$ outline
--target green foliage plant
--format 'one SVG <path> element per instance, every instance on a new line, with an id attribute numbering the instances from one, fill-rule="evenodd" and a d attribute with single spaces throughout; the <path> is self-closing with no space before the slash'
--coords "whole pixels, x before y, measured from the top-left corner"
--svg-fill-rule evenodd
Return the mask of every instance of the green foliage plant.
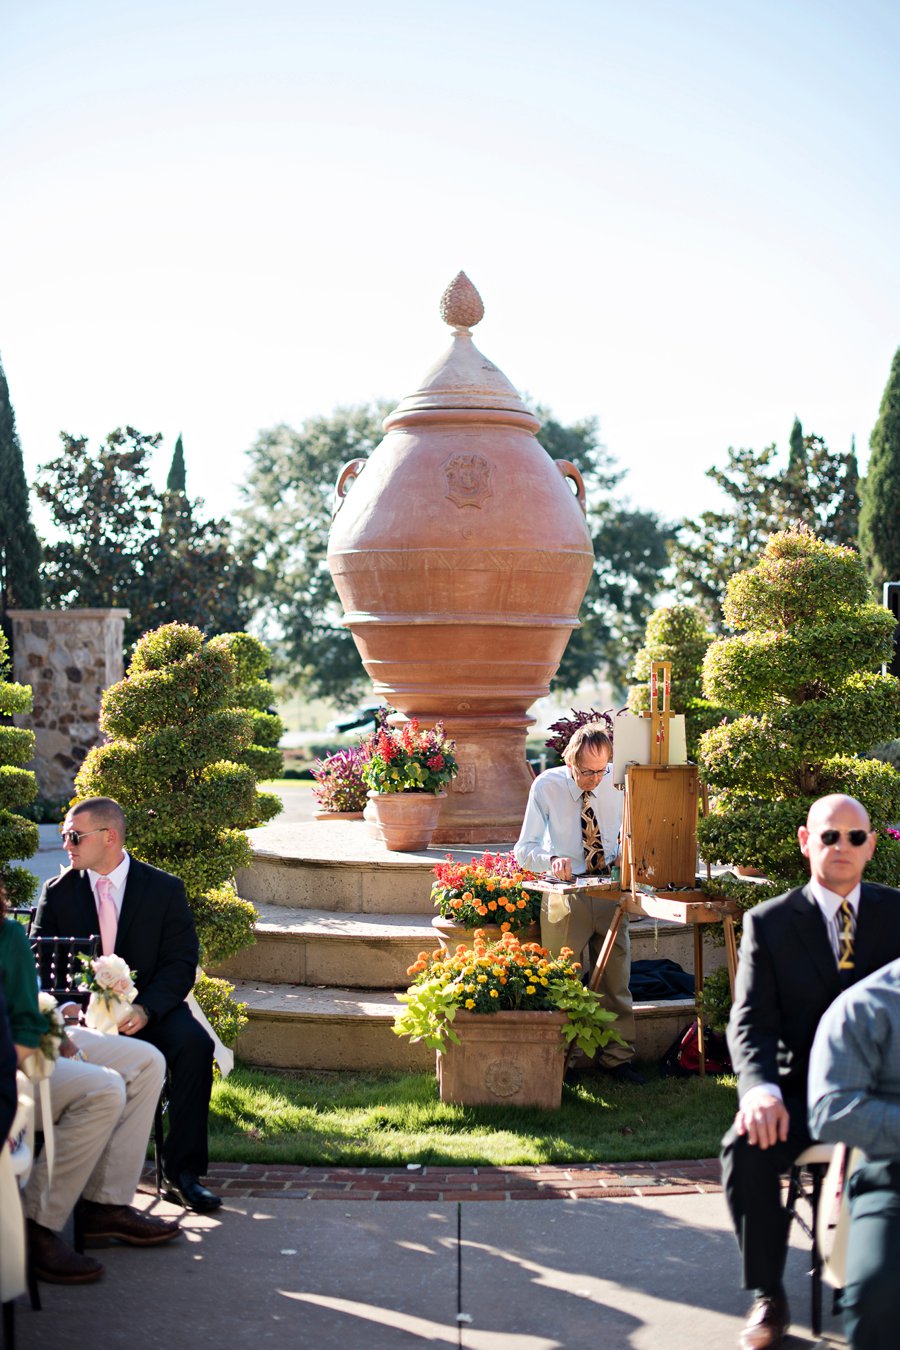
<path id="1" fill-rule="evenodd" d="M 881 599 L 883 582 L 900 580 L 900 348 L 894 356 L 888 381 L 883 395 L 878 418 L 870 438 L 870 455 L 866 476 L 862 484 L 859 523 L 859 545 L 876 598 Z"/>
<path id="2" fill-rule="evenodd" d="M 232 658 L 234 673 L 234 689 L 232 707 L 241 709 L 250 719 L 252 726 L 252 745 L 238 754 L 237 761 L 250 766 L 259 782 L 280 777 L 284 768 L 284 758 L 278 746 L 285 730 L 282 720 L 272 709 L 275 695 L 268 677 L 271 664 L 271 654 L 263 642 L 248 633 L 239 632 L 219 635 L 211 639 L 209 646 L 214 650 L 226 649 Z"/>
<path id="3" fill-rule="evenodd" d="M 715 636 L 708 627 L 701 611 L 695 606 L 683 604 L 656 609 L 648 621 L 644 641 L 635 658 L 631 677 L 637 682 L 629 691 L 628 707 L 632 712 L 641 713 L 650 710 L 649 682 L 652 661 L 667 661 L 671 663 L 671 710 L 685 715 L 688 758 L 693 761 L 697 758 L 700 734 L 727 717 L 727 711 L 703 698 L 702 675 L 704 656 Z"/>
<path id="4" fill-rule="evenodd" d="M 35 740 L 33 731 L 11 725 L 0 724 L 0 877 L 5 887 L 10 905 L 15 908 L 28 906 L 32 903 L 37 883 L 33 875 L 25 868 L 13 865 L 11 860 L 29 858 L 38 850 L 39 840 L 37 825 L 20 813 L 36 800 L 37 787 L 34 773 L 23 767 L 33 757 Z M 8 719 L 15 715 L 29 712 L 32 705 L 32 692 L 30 686 L 8 681 L 5 677 L 8 672 L 8 649 L 5 636 L 0 629 L 0 719 Z"/>
<path id="5" fill-rule="evenodd" d="M 15 416 L 3 367 L 0 362 L 0 615 L 13 608 L 35 609 L 40 607 L 42 591 L 39 571 L 41 558 L 41 547 L 31 518 L 28 490 L 21 447 L 16 429 Z"/>
<path id="6" fill-rule="evenodd" d="M 240 758 L 252 748 L 255 724 L 248 711 L 236 706 L 235 660 L 227 643 L 207 642 L 198 628 L 174 622 L 144 635 L 137 644 L 125 679 L 105 690 L 99 724 L 109 739 L 89 752 L 76 779 L 77 796 L 107 795 L 120 802 L 128 819 L 128 849 L 134 856 L 181 877 L 195 916 L 204 964 L 213 964 L 251 944 L 256 916 L 253 906 L 238 897 L 233 880 L 236 870 L 249 865 L 252 856 L 246 831 L 273 817 L 282 808 L 278 796 L 258 791 L 254 769 Z"/>
<path id="7" fill-rule="evenodd" d="M 795 835 L 815 798 L 837 791 L 860 799 L 880 836 L 867 878 L 900 884 L 900 845 L 883 831 L 900 816 L 900 777 L 891 764 L 866 757 L 872 744 L 895 737 L 900 726 L 900 680 L 879 673 L 890 652 L 895 620 L 889 611 L 869 601 L 865 568 L 854 550 L 821 540 L 798 528 L 772 535 L 758 564 L 732 578 L 726 591 L 725 620 L 737 634 L 711 644 L 704 660 L 705 696 L 740 713 L 734 721 L 705 731 L 700 744 L 700 768 L 714 795 L 711 813 L 699 822 L 700 854 L 709 860 L 756 867 L 772 879 L 795 885 L 808 875 Z"/>
<path id="8" fill-rule="evenodd" d="M 536 879 L 536 874 L 520 867 L 512 852 L 493 854 L 486 850 L 480 859 L 458 860 L 448 853 L 445 861 L 435 865 L 431 896 L 440 916 L 468 928 L 476 929 L 486 923 L 498 925 L 503 931 L 520 932 L 539 919 L 541 895 L 524 888 L 523 882 Z"/>
<path id="9" fill-rule="evenodd" d="M 566 1042 L 574 1042 L 589 1056 L 613 1040 L 622 1041 L 612 1024 L 617 1017 L 603 1008 L 598 995 L 581 984 L 578 963 L 572 960 L 574 953 L 565 947 L 556 958 L 536 943 L 523 944 L 510 932 L 496 942 L 485 942 L 483 930 L 476 930 L 473 947 L 458 946 L 455 954 L 421 952 L 408 971 L 414 980 L 407 992 L 395 996 L 406 1007 L 396 1015 L 393 1031 L 399 1036 L 407 1036 L 443 1053 L 447 1042 L 460 1043 L 452 1024 L 460 1009 L 484 1015 L 506 1010 L 566 1012 L 569 1020 L 561 1030 Z"/>
<path id="10" fill-rule="evenodd" d="M 313 791 L 321 813 L 361 813 L 366 806 L 368 788 L 363 775 L 366 758 L 366 753 L 362 746 L 357 745 L 340 749 L 330 754 L 324 759 L 316 759 L 312 769 L 312 775 L 315 781 Z"/>

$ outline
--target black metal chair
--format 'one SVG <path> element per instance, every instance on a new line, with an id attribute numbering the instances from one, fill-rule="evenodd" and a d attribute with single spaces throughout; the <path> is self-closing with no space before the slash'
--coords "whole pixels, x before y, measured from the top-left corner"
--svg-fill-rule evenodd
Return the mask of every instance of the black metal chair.
<path id="1" fill-rule="evenodd" d="M 819 1209 L 822 1185 L 837 1145 L 822 1143 L 813 1143 L 796 1158 L 790 1170 L 786 1206 L 789 1219 L 796 1222 L 811 1241 L 811 1329 L 814 1336 L 820 1336 L 822 1321 L 822 1275 L 823 1259 L 819 1244 L 818 1229 Z M 809 1208 L 809 1224 L 798 1209 L 799 1201 L 805 1201 Z"/>

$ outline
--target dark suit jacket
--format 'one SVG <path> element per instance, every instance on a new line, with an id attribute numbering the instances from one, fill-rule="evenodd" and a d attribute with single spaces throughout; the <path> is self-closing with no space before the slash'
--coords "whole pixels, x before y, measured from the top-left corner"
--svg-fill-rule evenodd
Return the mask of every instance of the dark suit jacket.
<path id="1" fill-rule="evenodd" d="M 728 1044 L 738 1080 L 738 1097 L 754 1086 L 766 1082 L 780 1085 L 784 1097 L 800 1097 L 805 1103 L 810 1051 L 820 1018 L 842 988 L 825 922 L 807 885 L 763 903 L 745 914 L 734 1004 L 728 1029 Z M 900 890 L 863 882 L 861 892 L 854 947 L 854 982 L 900 956 Z"/>
<path id="2" fill-rule="evenodd" d="M 193 918 L 181 880 L 131 857 L 117 931 L 115 950 L 135 973 L 137 1000 L 150 1014 L 151 1024 L 182 1003 L 195 983 L 199 946 Z M 69 869 L 46 883 L 40 895 L 31 936 L 87 936 L 100 932 L 96 906 L 87 873 Z"/>

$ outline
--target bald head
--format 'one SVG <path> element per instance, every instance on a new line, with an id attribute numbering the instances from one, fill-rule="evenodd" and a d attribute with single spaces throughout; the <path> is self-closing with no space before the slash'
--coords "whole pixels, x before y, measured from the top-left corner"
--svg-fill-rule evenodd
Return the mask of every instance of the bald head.
<path id="1" fill-rule="evenodd" d="M 811 876 L 826 889 L 845 897 L 861 882 L 864 869 L 874 852 L 878 836 L 872 831 L 867 811 L 859 801 L 844 794 L 832 794 L 814 801 L 809 811 L 806 824 L 798 829 L 798 839 L 802 853 L 809 860 Z"/>

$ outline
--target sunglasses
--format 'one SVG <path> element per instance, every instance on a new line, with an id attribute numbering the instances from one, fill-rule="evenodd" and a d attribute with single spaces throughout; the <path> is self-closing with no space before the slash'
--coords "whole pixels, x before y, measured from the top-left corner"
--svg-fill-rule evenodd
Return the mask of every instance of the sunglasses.
<path id="1" fill-rule="evenodd" d="M 70 831 L 60 831 L 60 836 L 63 844 L 70 844 L 75 847 L 78 847 L 81 841 L 93 834 L 104 831 L 107 827 L 100 827 L 90 831 L 80 832 L 76 830 Z"/>
<path id="2" fill-rule="evenodd" d="M 843 834 L 853 847 L 861 847 L 870 836 L 871 831 L 858 828 L 847 831 L 842 831 L 834 829 L 828 829 L 821 832 L 819 837 L 822 844 L 827 847 L 835 845 L 840 839 Z"/>

